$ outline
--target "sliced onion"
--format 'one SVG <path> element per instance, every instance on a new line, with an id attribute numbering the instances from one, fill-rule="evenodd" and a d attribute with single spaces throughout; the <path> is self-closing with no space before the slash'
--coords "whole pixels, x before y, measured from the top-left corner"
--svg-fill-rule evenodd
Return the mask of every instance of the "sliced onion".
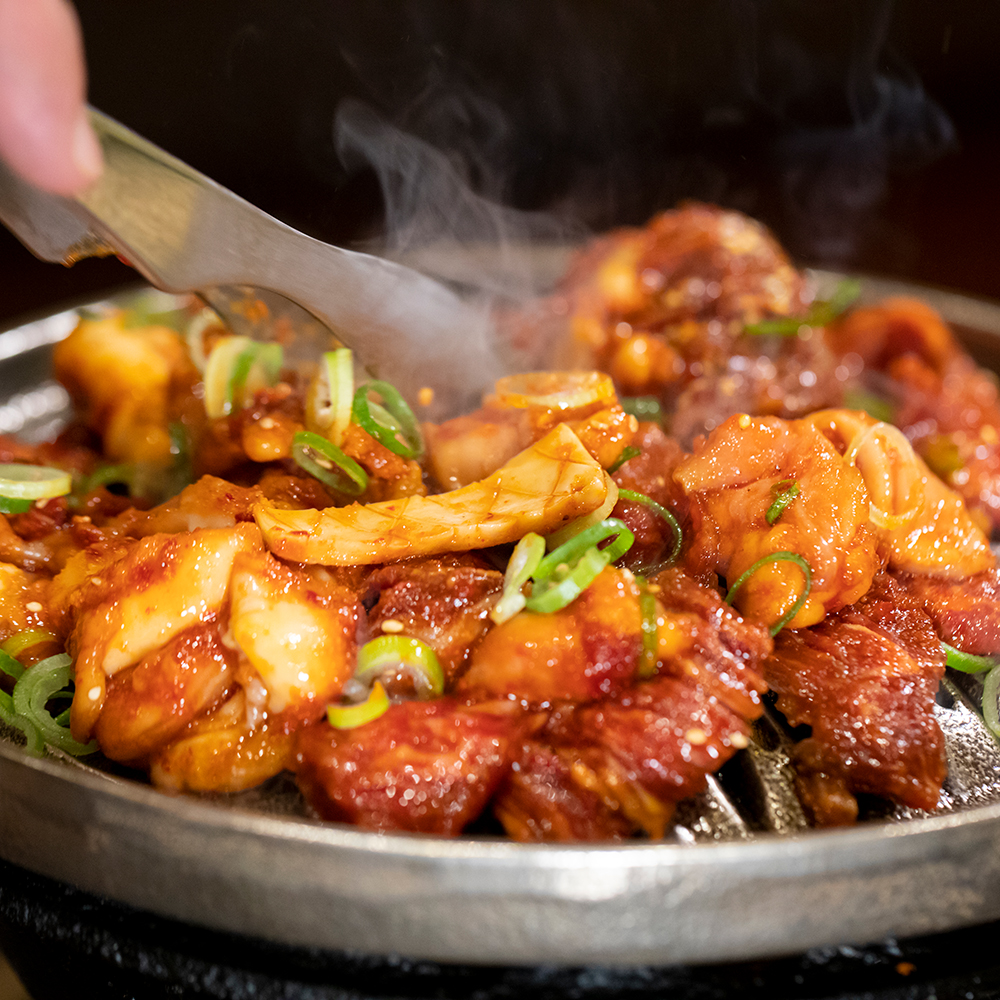
<path id="1" fill-rule="evenodd" d="M 881 433 L 887 441 L 891 441 L 906 454 L 913 455 L 912 445 L 902 432 L 893 425 L 880 421 L 861 430 L 853 438 L 844 455 L 844 460 L 850 465 L 856 465 L 861 451 L 869 441 Z M 906 511 L 896 514 L 884 511 L 869 498 L 870 519 L 876 526 L 885 530 L 894 530 L 912 521 L 919 513 L 920 505 L 918 504 Z"/>
<path id="2" fill-rule="evenodd" d="M 515 408 L 540 407 L 553 410 L 566 410 L 580 408 L 602 402 L 609 403 L 616 398 L 613 382 L 607 374 L 592 371 L 588 372 L 537 372 L 520 374 L 502 378 L 496 382 L 493 397 L 496 403 L 501 406 Z"/>
<path id="3" fill-rule="evenodd" d="M 0 496 L 11 499 L 32 501 L 62 496 L 70 493 L 72 484 L 70 473 L 51 467 L 23 464 L 9 463 L 0 465 Z"/>

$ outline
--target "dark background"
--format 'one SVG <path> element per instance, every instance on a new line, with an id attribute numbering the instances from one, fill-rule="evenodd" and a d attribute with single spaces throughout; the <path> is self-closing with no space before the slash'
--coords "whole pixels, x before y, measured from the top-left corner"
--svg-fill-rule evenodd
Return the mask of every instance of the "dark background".
<path id="1" fill-rule="evenodd" d="M 1000 141 L 997 66 L 1000 49 L 1000 5 L 993 2 L 736 0 L 578 0 L 394 2 L 339 0 L 176 0 L 156 5 L 125 0 L 77 0 L 88 52 L 91 102 L 288 223 L 333 242 L 355 245 L 384 233 L 386 218 L 377 172 L 390 182 L 389 228 L 411 237 L 414 217 L 440 236 L 454 225 L 470 236 L 529 231 L 554 236 L 638 222 L 688 196 L 708 199 L 755 214 L 772 226 L 798 261 L 907 277 L 1000 298 Z M 117 261 L 85 261 L 68 270 L 35 262 L 11 237 L 1 234 L 0 318 L 6 322 L 56 303 L 97 294 L 130 278 Z M 334 134 L 338 111 L 362 138 L 339 156 Z M 442 196 L 441 167 L 428 148 L 444 150 L 446 164 L 469 185 L 456 200 L 450 174 Z M 472 193 L 520 210 L 548 215 L 491 214 Z"/>

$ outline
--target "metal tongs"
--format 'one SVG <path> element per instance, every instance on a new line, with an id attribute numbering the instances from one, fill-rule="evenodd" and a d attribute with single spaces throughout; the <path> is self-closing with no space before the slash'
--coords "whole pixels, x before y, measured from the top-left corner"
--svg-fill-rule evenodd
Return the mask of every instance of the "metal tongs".
<path id="1" fill-rule="evenodd" d="M 247 311 L 239 306 L 258 293 L 269 305 L 297 303 L 353 350 L 360 363 L 371 373 L 392 382 L 413 401 L 422 387 L 434 389 L 438 413 L 474 397 L 502 373 L 503 366 L 492 347 L 492 327 L 488 310 L 475 307 L 438 282 L 391 261 L 325 244 L 286 226 L 100 112 L 91 109 L 90 117 L 103 149 L 106 169 L 98 182 L 74 199 L 39 192 L 0 163 L 0 218 L 38 258 L 68 265 L 86 256 L 119 254 L 155 286 L 167 292 L 198 292 L 237 332 L 247 332 Z"/>

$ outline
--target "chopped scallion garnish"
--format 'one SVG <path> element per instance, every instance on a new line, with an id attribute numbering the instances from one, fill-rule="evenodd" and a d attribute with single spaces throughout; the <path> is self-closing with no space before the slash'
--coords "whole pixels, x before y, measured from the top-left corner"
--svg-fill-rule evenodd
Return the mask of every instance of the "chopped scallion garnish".
<path id="1" fill-rule="evenodd" d="M 998 661 L 993 657 L 976 655 L 964 652 L 942 642 L 942 647 L 945 652 L 947 666 L 962 672 L 971 674 L 987 672 L 998 665 Z"/>
<path id="2" fill-rule="evenodd" d="M 619 470 L 621 466 L 631 459 L 642 454 L 640 448 L 630 445 L 625 447 L 613 464 L 607 470 L 611 475 Z"/>
<path id="3" fill-rule="evenodd" d="M 641 619 L 641 636 L 642 642 L 637 674 L 640 679 L 649 679 L 655 676 L 657 672 L 658 648 L 658 639 L 657 604 L 655 596 L 645 586 L 641 585 L 639 604 Z"/>
<path id="4" fill-rule="evenodd" d="M 788 551 L 780 551 L 760 558 L 741 574 L 729 589 L 725 597 L 726 604 L 732 604 L 736 594 L 749 578 L 763 566 L 783 561 L 792 562 L 800 568 L 804 577 L 804 588 L 792 606 L 770 629 L 771 636 L 775 636 L 793 619 L 805 602 L 811 590 L 812 572 L 808 563 L 801 555 Z"/>
<path id="5" fill-rule="evenodd" d="M 584 530 L 551 552 L 540 561 L 533 575 L 533 590 L 526 602 L 527 610 L 542 613 L 551 613 L 565 608 L 591 584 L 605 567 L 625 553 L 634 542 L 634 535 L 620 519 L 609 518 Z M 598 544 L 610 538 L 612 543 L 599 549 Z"/>
<path id="6" fill-rule="evenodd" d="M 402 672 L 410 676 L 421 700 L 440 696 L 444 689 L 444 674 L 438 657 L 430 646 L 417 638 L 395 634 L 384 634 L 364 644 L 358 652 L 354 679 L 366 685 L 376 680 Z"/>
<path id="7" fill-rule="evenodd" d="M 15 463 L 0 464 L 0 496 L 9 500 L 26 500 L 30 502 L 62 496 L 71 492 L 71 474 L 60 469 L 50 467 Z"/>
<path id="8" fill-rule="evenodd" d="M 1000 705 L 998 705 L 998 697 L 1000 697 L 1000 665 L 993 667 L 986 676 L 984 681 L 982 706 L 984 721 L 994 735 L 1000 738 Z"/>
<path id="9" fill-rule="evenodd" d="M 828 325 L 851 306 L 861 293 L 861 283 L 855 279 L 845 279 L 838 284 L 829 300 L 814 302 L 804 317 L 783 317 L 763 320 L 746 326 L 744 332 L 755 335 L 795 336 L 803 326 L 812 327 L 820 327 Z"/>
<path id="10" fill-rule="evenodd" d="M 365 384 L 355 392 L 352 408 L 352 419 L 381 444 L 394 453 L 408 459 L 420 459 L 425 447 L 415 415 L 396 388 L 387 382 L 376 380 Z M 382 400 L 381 405 L 373 404 L 368 397 L 372 393 L 379 395 Z"/>
<path id="11" fill-rule="evenodd" d="M 649 566 L 641 567 L 636 571 L 650 576 L 674 562 L 680 553 L 683 542 L 683 534 L 679 523 L 674 515 L 667 509 L 647 495 L 627 489 L 619 489 L 619 498 L 645 506 L 651 511 L 665 521 L 671 529 L 673 537 L 673 545 L 668 556 Z"/>
<path id="12" fill-rule="evenodd" d="M 388 696 L 381 682 L 375 681 L 368 699 L 363 703 L 352 705 L 332 705 L 327 708 L 327 718 L 330 725 L 337 729 L 350 729 L 359 727 L 380 717 L 389 709 L 390 704 Z"/>
<path id="13" fill-rule="evenodd" d="M 326 486 L 338 492 L 353 496 L 361 495 L 368 486 L 368 475 L 361 466 L 330 441 L 318 434 L 308 431 L 299 431 L 293 436 L 292 457 L 299 466 Z"/>
<path id="14" fill-rule="evenodd" d="M 12 706 L 16 717 L 25 720 L 36 729 L 45 743 L 74 756 L 81 756 L 96 752 L 98 748 L 95 741 L 83 745 L 75 740 L 65 726 L 60 724 L 47 708 L 48 702 L 59 699 L 72 699 L 72 693 L 68 687 L 72 679 L 72 659 L 68 654 L 60 653 L 41 661 L 25 671 L 15 684 L 12 701 Z M 32 739 L 29 735 L 29 752 L 31 752 Z"/>
<path id="15" fill-rule="evenodd" d="M 780 517 L 783 512 L 800 493 L 800 487 L 794 479 L 786 479 L 773 485 L 771 489 L 773 499 L 765 514 L 765 519 L 769 525 L 773 525 Z"/>
<path id="16" fill-rule="evenodd" d="M 625 412 L 641 421 L 654 422 L 662 426 L 663 416 L 663 410 L 659 399 L 653 396 L 642 396 L 640 397 L 621 397 L 619 402 Z"/>
<path id="17" fill-rule="evenodd" d="M 501 624 L 513 617 L 526 606 L 526 599 L 523 593 L 523 587 L 536 570 L 545 553 L 545 539 L 531 531 L 518 542 L 512 553 L 505 572 L 504 587 L 500 598 L 490 613 L 491 620 L 496 624 Z"/>

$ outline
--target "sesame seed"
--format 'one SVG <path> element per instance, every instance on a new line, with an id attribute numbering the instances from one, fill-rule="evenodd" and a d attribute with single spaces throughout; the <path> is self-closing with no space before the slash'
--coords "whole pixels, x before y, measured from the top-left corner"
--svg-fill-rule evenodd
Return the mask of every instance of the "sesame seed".
<path id="1" fill-rule="evenodd" d="M 101 694 L 101 690 L 100 686 L 93 686 L 88 692 L 88 700 L 95 701 L 99 699 Z"/>
<path id="2" fill-rule="evenodd" d="M 26 609 L 31 612 L 37 613 L 43 610 L 43 605 L 39 602 L 33 601 L 26 604 Z"/>
<path id="3" fill-rule="evenodd" d="M 741 732 L 737 731 L 729 734 L 728 738 L 729 744 L 737 749 L 742 749 L 747 747 L 749 742 L 746 735 Z"/>
<path id="4" fill-rule="evenodd" d="M 276 425 L 274 419 L 267 415 L 258 422 L 260 427 L 265 430 L 273 429 Z"/>
<path id="5" fill-rule="evenodd" d="M 751 418 L 746 414 L 741 414 L 738 420 L 738 426 L 742 429 L 746 429 L 750 426 L 751 422 Z"/>
<path id="6" fill-rule="evenodd" d="M 693 745 L 698 746 L 704 745 L 708 740 L 707 734 L 701 728 L 692 728 L 685 733 L 685 737 L 686 741 Z"/>
<path id="7" fill-rule="evenodd" d="M 383 632 L 393 634 L 400 633 L 403 631 L 404 627 L 403 623 L 395 619 L 386 619 L 381 624 L 381 628 Z"/>
<path id="8" fill-rule="evenodd" d="M 103 579 L 97 576 L 95 576 L 90 578 L 90 582 L 92 585 L 99 586 L 103 584 Z"/>

